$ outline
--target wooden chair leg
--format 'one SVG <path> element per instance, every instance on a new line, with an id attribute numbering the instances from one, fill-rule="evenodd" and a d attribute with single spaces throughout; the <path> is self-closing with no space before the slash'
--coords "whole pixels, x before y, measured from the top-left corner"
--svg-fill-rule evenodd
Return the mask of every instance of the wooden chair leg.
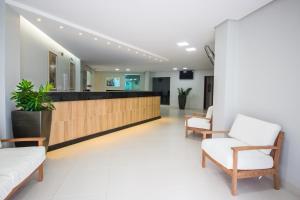
<path id="1" fill-rule="evenodd" d="M 236 195 L 237 193 L 237 175 L 238 174 L 234 173 L 232 175 L 232 180 L 231 191 L 232 195 Z"/>
<path id="2" fill-rule="evenodd" d="M 280 184 L 281 186 L 280 181 L 280 176 L 278 172 L 276 172 L 273 176 L 274 189 L 279 190 L 280 190 Z"/>
<path id="3" fill-rule="evenodd" d="M 188 137 L 188 128 L 186 127 L 185 133 L 185 137 Z"/>
<path id="4" fill-rule="evenodd" d="M 238 151 L 235 151 L 234 149 L 233 154 L 233 165 L 232 172 L 231 177 L 232 175 L 232 180 L 231 191 L 232 195 L 236 195 L 237 193 L 237 189 L 238 173 Z"/>
<path id="5" fill-rule="evenodd" d="M 43 181 L 43 176 L 44 172 L 43 163 L 39 166 L 38 171 L 37 181 L 41 182 L 39 181 Z"/>
<path id="6" fill-rule="evenodd" d="M 206 162 L 205 153 L 202 149 L 202 168 L 205 168 L 206 166 Z"/>

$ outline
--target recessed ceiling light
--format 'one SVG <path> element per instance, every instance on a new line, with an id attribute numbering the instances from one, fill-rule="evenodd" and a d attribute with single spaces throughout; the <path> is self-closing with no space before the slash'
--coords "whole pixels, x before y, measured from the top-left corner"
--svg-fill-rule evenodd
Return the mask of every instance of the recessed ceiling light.
<path id="1" fill-rule="evenodd" d="M 188 68 L 187 67 L 183 67 L 183 70 L 187 70 Z"/>
<path id="2" fill-rule="evenodd" d="M 140 53 L 136 51 L 135 53 L 138 54 Z"/>
<path id="3" fill-rule="evenodd" d="M 41 22 L 43 20 L 40 18 L 35 19 L 39 22 Z"/>
<path id="4" fill-rule="evenodd" d="M 127 67 L 126 71 L 130 71 L 129 67 L 128 69 Z"/>
<path id="5" fill-rule="evenodd" d="M 194 47 L 191 47 L 184 49 L 189 52 L 192 52 L 198 50 Z"/>
<path id="6" fill-rule="evenodd" d="M 99 39 L 96 37 L 93 39 L 96 41 Z"/>
<path id="7" fill-rule="evenodd" d="M 179 69 L 176 67 L 174 67 L 173 70 L 176 71 Z"/>
<path id="8" fill-rule="evenodd" d="M 116 67 L 115 71 L 119 71 L 121 69 L 117 68 Z"/>
<path id="9" fill-rule="evenodd" d="M 83 35 L 83 33 L 79 32 L 78 34 L 79 36 Z"/>
<path id="10" fill-rule="evenodd" d="M 65 27 L 61 25 L 60 24 L 59 28 L 62 29 Z"/>
<path id="11" fill-rule="evenodd" d="M 107 40 L 106 44 L 109 45 L 112 43 L 108 41 Z"/>
<path id="12" fill-rule="evenodd" d="M 182 41 L 183 42 L 179 42 L 178 41 L 177 46 L 181 47 L 188 46 L 190 44 L 188 42 Z"/>

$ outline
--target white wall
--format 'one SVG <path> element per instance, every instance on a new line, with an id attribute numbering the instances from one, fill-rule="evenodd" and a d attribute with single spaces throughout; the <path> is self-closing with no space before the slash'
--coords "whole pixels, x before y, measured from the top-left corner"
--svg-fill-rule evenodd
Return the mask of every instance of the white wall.
<path id="1" fill-rule="evenodd" d="M 14 12 L 11 8 L 7 6 L 1 1 L 0 4 L 1 15 L 0 24 L 1 27 L 0 32 L 0 53 L 1 57 L 0 62 L 0 99 L 0 138 L 8 138 L 12 137 L 11 118 L 11 110 L 15 109 L 14 104 L 10 100 L 11 93 L 19 81 L 20 77 L 20 38 L 20 23 L 19 19 L 18 14 Z"/>
<path id="2" fill-rule="evenodd" d="M 5 137 L 4 133 L 6 132 L 6 118 L 5 103 L 6 99 L 5 92 L 5 3 L 4 1 L 0 1 L 0 138 L 1 138 Z"/>
<path id="3" fill-rule="evenodd" d="M 238 68 L 234 70 L 237 76 L 233 76 L 233 83 L 236 87 L 231 88 L 229 92 L 234 95 L 234 100 L 231 105 L 224 105 L 230 109 L 233 115 L 239 112 L 265 120 L 280 124 L 285 132 L 285 138 L 283 147 L 282 164 L 282 168 L 281 172 L 285 187 L 299 194 L 300 177 L 297 172 L 300 168 L 300 162 L 298 153 L 300 144 L 300 128 L 299 124 L 300 102 L 300 59 L 299 55 L 300 49 L 300 1 L 296 0 L 277 0 L 263 8 L 246 17 L 238 22 L 238 27 L 235 31 L 234 35 L 238 34 L 236 41 L 238 44 L 238 50 L 229 59 L 236 58 Z M 216 73 L 233 69 L 221 63 L 216 63 L 215 68 Z M 219 88 L 221 84 L 226 84 L 226 80 L 219 76 L 215 76 L 215 86 Z M 216 48 L 216 58 L 225 54 L 225 49 Z M 214 123 L 218 124 L 220 120 L 231 122 L 231 116 L 228 118 L 214 118 Z M 214 115 L 219 114 L 224 110 L 218 109 L 220 105 L 215 105 L 215 110 Z M 218 46 L 219 39 L 225 35 L 220 34 L 216 34 L 216 47 Z M 221 104 L 220 96 L 215 93 L 215 103 Z M 221 31 L 223 24 L 216 29 L 217 33 Z M 221 68 L 225 66 L 225 70 Z"/>
<path id="4" fill-rule="evenodd" d="M 48 50 L 51 50 L 56 53 L 64 52 L 67 59 L 57 59 L 61 62 L 66 62 L 71 56 L 76 64 L 78 71 L 77 76 L 76 88 L 80 88 L 80 60 L 73 56 L 43 33 L 24 20 L 20 20 L 20 16 L 2 1 L 0 1 L 0 70 L 0 138 L 7 138 L 12 137 L 11 122 L 11 110 L 15 109 L 14 103 L 12 103 L 10 99 L 11 93 L 15 88 L 21 77 L 22 78 L 33 80 L 36 85 L 43 84 L 48 80 Z M 63 68 L 64 65 L 60 64 L 57 66 Z"/>
<path id="5" fill-rule="evenodd" d="M 188 88 L 192 88 L 192 90 L 187 98 L 186 108 L 203 110 L 204 94 L 204 77 L 207 76 L 212 76 L 213 74 L 213 70 L 198 70 L 194 71 L 194 79 L 192 80 L 180 80 L 179 77 L 179 73 L 178 71 L 168 72 L 154 72 L 152 73 L 152 77 L 170 77 L 170 106 L 174 107 L 178 107 L 178 93 L 177 88 L 182 88 L 186 89 Z M 150 81 L 152 82 L 151 78 Z"/>
<path id="6" fill-rule="evenodd" d="M 10 99 L 11 93 L 15 88 L 17 84 L 20 80 L 20 19 L 18 14 L 9 7 L 7 5 L 6 10 L 6 31 L 5 42 L 6 40 L 5 47 L 6 45 L 5 52 L 6 56 L 5 63 L 5 86 L 6 92 L 5 90 L 6 102 L 6 116 L 7 124 L 6 133 L 9 138 L 12 134 L 11 119 L 11 111 L 15 109 L 15 105 Z"/>
<path id="7" fill-rule="evenodd" d="M 63 90 L 63 74 L 66 74 L 69 78 L 69 71 L 70 61 L 72 57 L 74 63 L 76 67 L 76 90 L 79 91 L 81 82 L 80 75 L 81 66 L 80 65 L 80 59 L 75 56 L 44 33 L 25 19 L 21 17 L 21 78 L 31 80 L 37 87 L 41 84 L 45 84 L 48 80 L 48 58 L 49 50 L 57 55 L 57 71 L 56 82 L 58 91 Z M 67 90 L 69 87 L 67 85 Z M 63 53 L 63 56 L 60 54 Z"/>
<path id="8" fill-rule="evenodd" d="M 107 72 L 97 71 L 94 73 L 93 90 L 96 91 L 117 90 L 125 90 L 125 77 L 124 79 L 125 74 L 135 74 L 140 75 L 140 90 L 142 90 L 143 91 L 145 87 L 145 77 L 144 73 L 126 72 Z M 116 77 L 120 78 L 120 87 L 112 87 L 106 86 L 106 78 L 110 78 L 112 77 Z"/>

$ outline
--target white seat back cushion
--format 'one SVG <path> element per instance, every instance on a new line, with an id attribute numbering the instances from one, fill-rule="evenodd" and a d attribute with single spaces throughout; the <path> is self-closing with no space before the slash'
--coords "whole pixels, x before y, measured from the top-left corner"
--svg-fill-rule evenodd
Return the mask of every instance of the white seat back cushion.
<path id="1" fill-rule="evenodd" d="M 278 125 L 267 122 L 253 118 L 240 114 L 238 114 L 233 124 L 229 133 L 229 136 L 245 143 L 252 146 L 261 146 L 274 145 L 274 143 L 281 129 L 282 128 Z M 270 154 L 271 150 L 261 150 L 262 152 L 266 154 Z"/>
<path id="2" fill-rule="evenodd" d="M 206 118 L 211 119 L 213 114 L 213 106 L 210 106 L 208 109 L 206 114 Z"/>

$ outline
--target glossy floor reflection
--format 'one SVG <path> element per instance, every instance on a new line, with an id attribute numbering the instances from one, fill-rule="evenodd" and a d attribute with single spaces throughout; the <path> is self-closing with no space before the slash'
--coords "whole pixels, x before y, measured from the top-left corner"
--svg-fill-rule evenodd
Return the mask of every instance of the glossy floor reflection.
<path id="1" fill-rule="evenodd" d="M 163 118 L 158 120 L 127 129 L 48 153 L 47 158 L 44 181 L 40 183 L 32 180 L 12 199 L 17 200 L 170 200 L 229 199 L 253 200 L 268 199 L 276 200 L 281 199 L 300 199 L 284 189 L 279 191 L 273 190 L 272 183 L 269 179 L 264 178 L 260 180 L 256 179 L 240 180 L 238 186 L 239 195 L 233 198 L 230 193 L 230 178 L 208 161 L 207 168 L 203 169 L 200 166 L 200 154 L 201 140 L 199 136 L 193 135 L 186 139 L 183 126 L 183 112 L 176 109 L 171 109 L 164 107 L 162 111 Z"/>

